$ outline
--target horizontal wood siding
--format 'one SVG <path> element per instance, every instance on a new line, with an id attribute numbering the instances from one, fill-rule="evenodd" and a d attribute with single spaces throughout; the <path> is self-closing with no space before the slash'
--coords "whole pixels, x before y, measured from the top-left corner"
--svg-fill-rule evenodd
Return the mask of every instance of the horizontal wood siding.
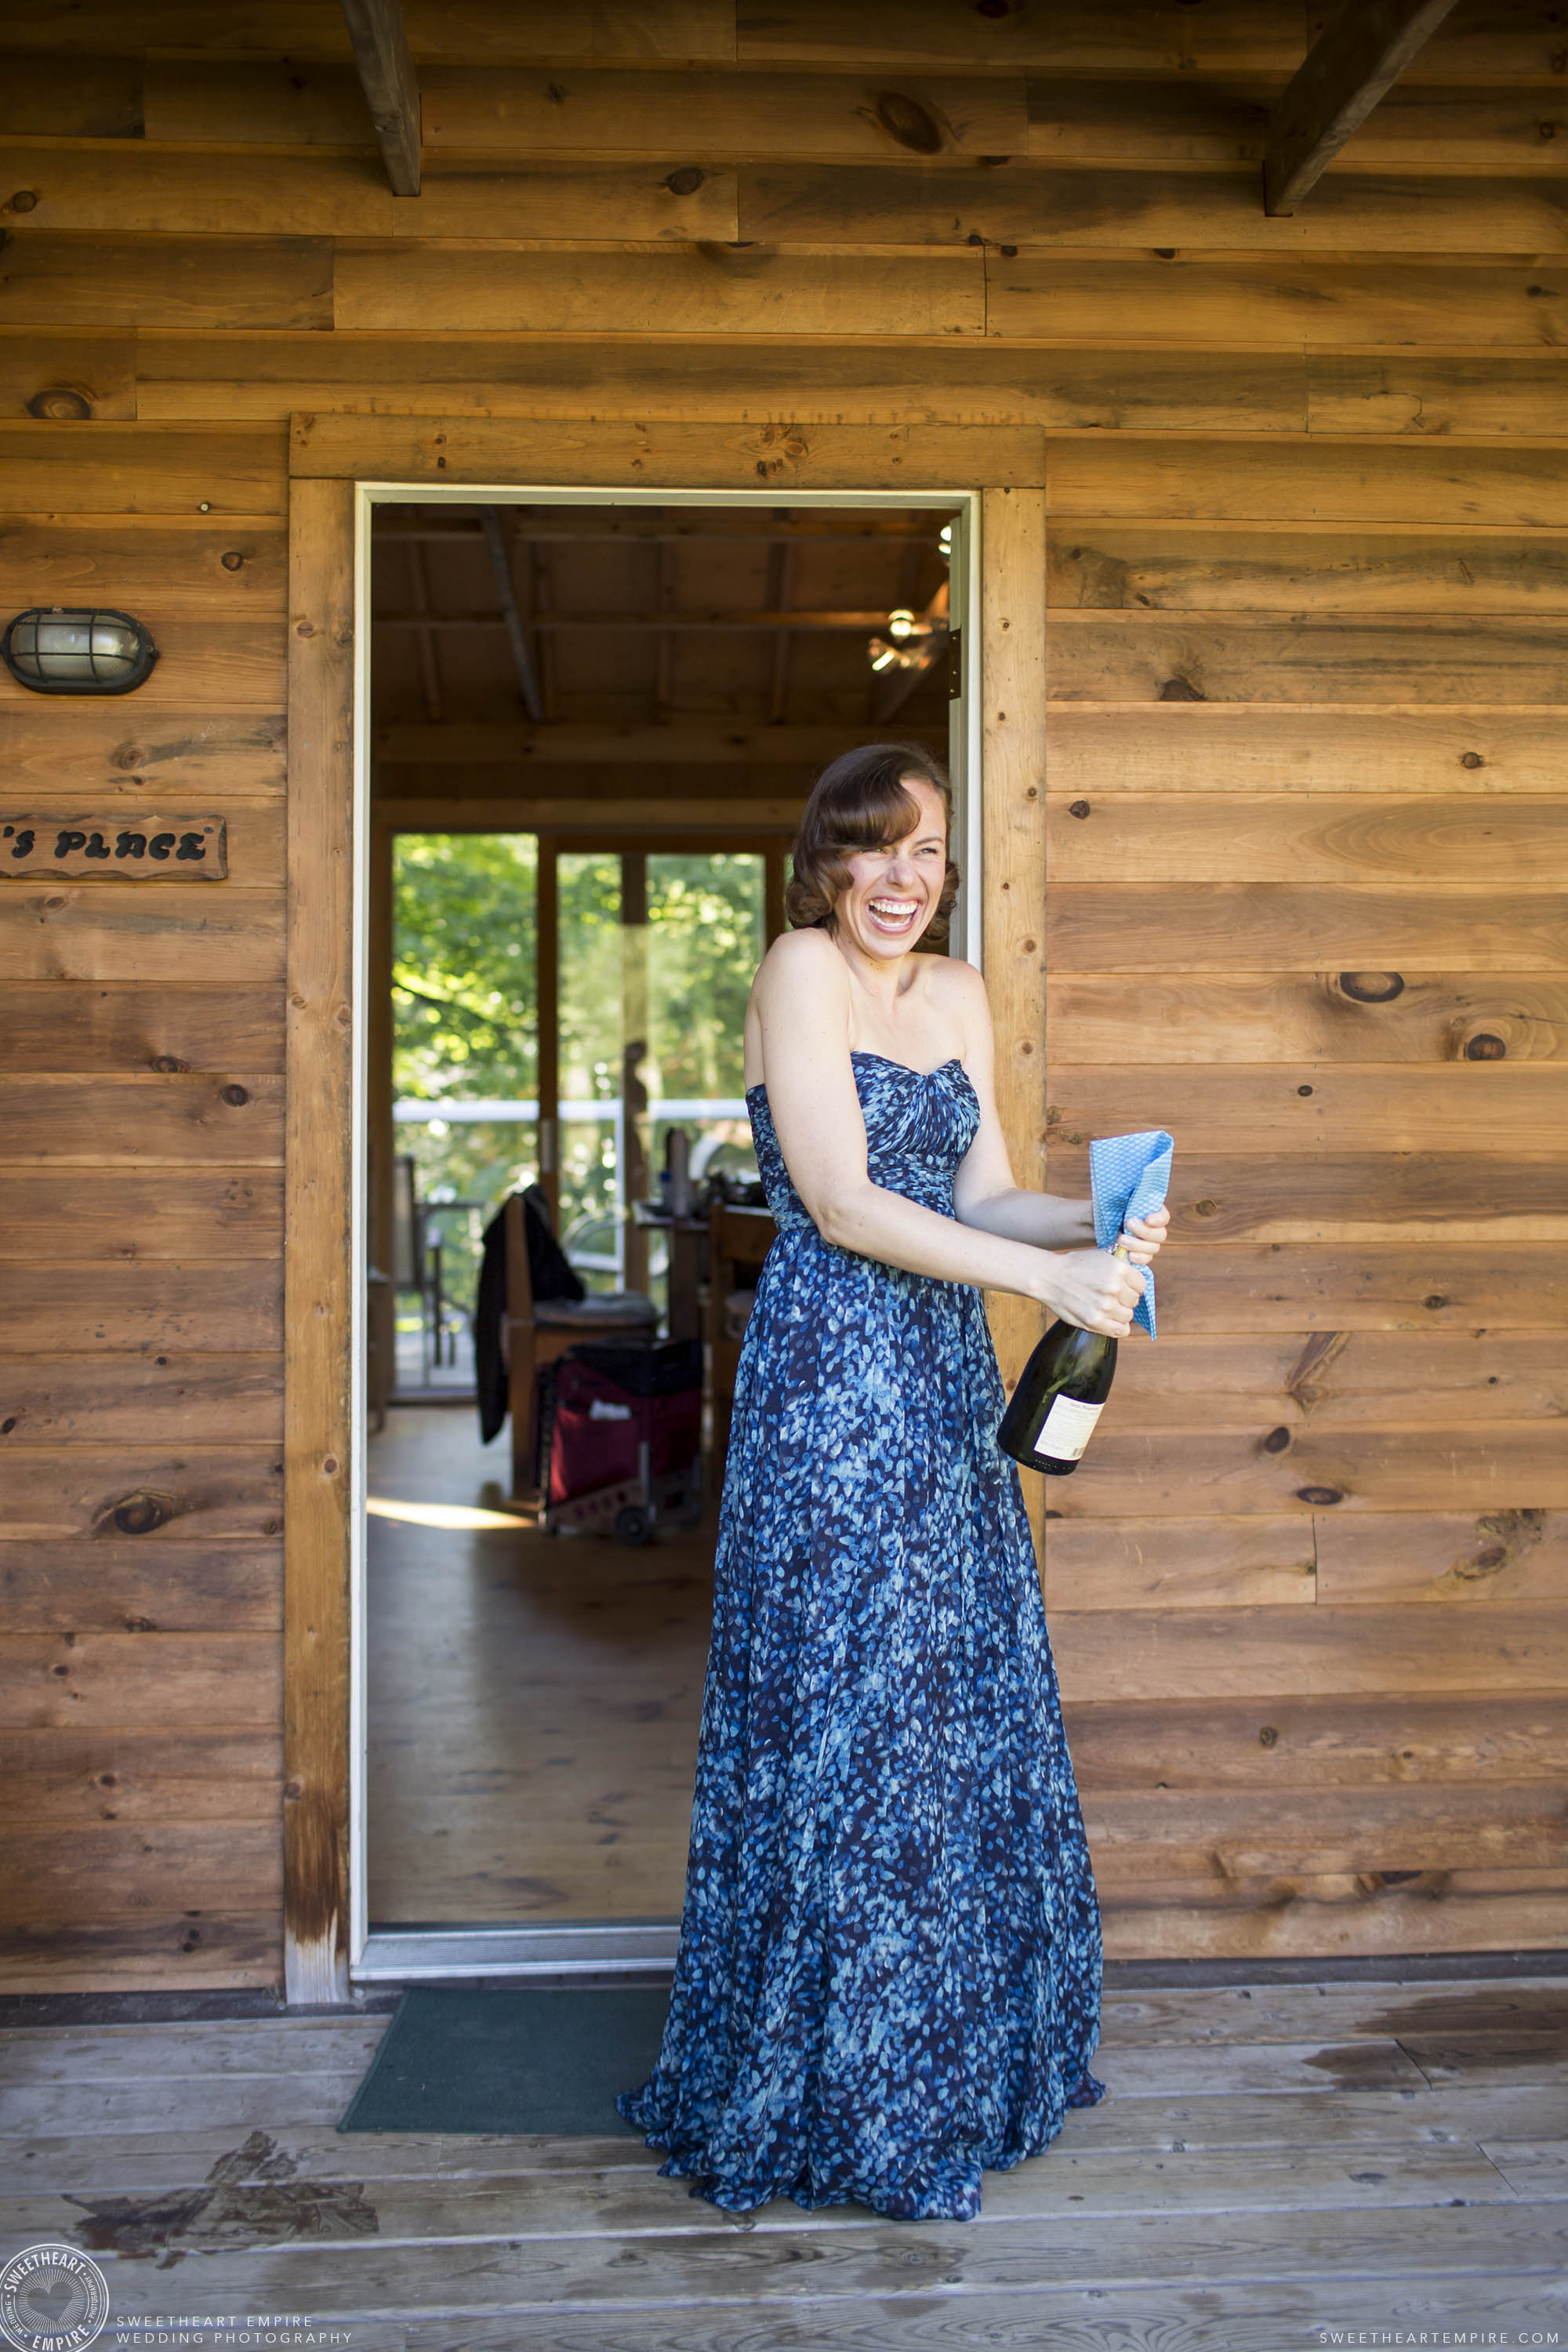
<path id="1" fill-rule="evenodd" d="M 0 608 L 96 600 L 138 612 L 161 648 L 149 685 L 122 702 L 45 701 L 0 678 L 0 770 L 19 805 L 47 814 L 175 804 L 225 816 L 230 877 L 209 887 L 16 879 L 0 900 L 0 1650 L 14 1988 L 271 1983 L 281 1973 L 283 1295 L 289 475 L 337 486 L 359 473 L 490 481 L 526 447 L 531 479 L 811 489 L 925 478 L 1045 499 L 1047 751 L 992 743 L 1020 798 L 1019 871 L 1048 866 L 1044 922 L 1007 918 L 1038 963 L 1049 1181 L 1081 1191 L 1090 1133 L 1163 1121 L 1179 1141 L 1159 1348 L 1134 1345 L 1090 1459 L 1047 1503 L 1047 1594 L 1112 1954 L 1322 1954 L 1561 1945 L 1568 1932 L 1559 1824 L 1568 1743 L 1563 1056 L 1568 1055 L 1568 805 L 1561 759 L 1568 688 L 1568 119 L 1553 14 L 1464 0 L 1293 217 L 1266 218 L 1258 180 L 1269 102 L 1300 64 L 1316 14 L 1293 0 L 982 10 L 937 0 L 682 0 L 583 11 L 405 5 L 425 106 L 422 194 L 393 198 L 336 9 L 86 3 L 11 15 L 0 91 L 9 172 L 0 206 Z M 519 803 L 521 743 L 387 744 L 397 802 L 433 824 Z M 728 800 L 780 826 L 823 744 L 648 765 L 693 825 Z M 531 808 L 627 819 L 620 749 L 579 741 L 524 772 Z"/>
<path id="2" fill-rule="evenodd" d="M 228 826 L 229 881 L 215 886 L 16 881 L 4 903 L 0 1311 L 0 1676 L 9 1907 L 4 1980 L 15 1988 L 276 1982 L 280 1969 L 282 1421 L 281 1375 L 284 520 L 287 492 L 282 437 L 205 428 L 198 441 L 140 426 L 25 421 L 9 431 L 13 499 L 33 507 L 0 536 L 5 605 L 103 601 L 146 619 L 162 656 L 147 688 L 122 702 L 45 701 L 4 680 L 0 728 L 8 789 L 35 813 L 169 804 L 221 812 Z M 45 349 L 37 355 L 70 381 L 112 384 L 101 353 Z"/>
<path id="3" fill-rule="evenodd" d="M 1049 444 L 1047 1159 L 1053 1187 L 1082 1189 L 1089 1134 L 1158 1123 L 1177 1136 L 1172 1246 L 1161 1273 L 1163 1339 L 1134 1346 L 1086 1470 L 1049 1497 L 1045 1585 L 1113 1950 L 1262 1954 L 1473 1946 L 1562 1937 L 1561 1847 L 1562 1785 L 1462 1727 L 1563 1706 L 1568 1469 L 1559 1357 L 1568 1202 L 1555 1057 L 1561 1050 L 1562 707 L 1568 698 L 1568 583 L 1556 570 L 1552 532 L 1568 481 L 1561 450 L 1149 439 Z M 1206 1698 L 1233 1716 L 1223 1772 L 1205 1721 L 1204 1761 L 1172 1777 L 1171 1729 Z M 1325 1709 L 1364 1708 L 1356 1757 L 1313 1738 Z"/>

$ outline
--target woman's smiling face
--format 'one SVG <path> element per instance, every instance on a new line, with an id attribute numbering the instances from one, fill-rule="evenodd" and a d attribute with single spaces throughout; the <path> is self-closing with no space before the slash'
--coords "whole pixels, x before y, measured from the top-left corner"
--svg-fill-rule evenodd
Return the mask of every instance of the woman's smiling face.
<path id="1" fill-rule="evenodd" d="M 882 961 L 896 959 L 910 950 L 937 911 L 947 869 L 946 812 L 942 794 L 924 778 L 907 776 L 900 781 L 920 813 L 910 829 L 896 842 L 853 851 L 847 859 L 850 877 L 833 908 L 834 928 L 840 941 Z"/>

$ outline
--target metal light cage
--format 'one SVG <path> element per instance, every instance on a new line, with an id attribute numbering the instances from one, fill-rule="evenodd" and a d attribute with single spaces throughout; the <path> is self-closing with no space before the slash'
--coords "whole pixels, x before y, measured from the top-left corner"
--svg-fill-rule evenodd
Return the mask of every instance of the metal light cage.
<path id="1" fill-rule="evenodd" d="M 13 617 L 0 638 L 0 658 L 19 684 L 35 692 L 73 695 L 114 695 L 128 692 L 144 683 L 159 656 L 148 629 L 134 617 L 114 609 L 32 608 Z"/>

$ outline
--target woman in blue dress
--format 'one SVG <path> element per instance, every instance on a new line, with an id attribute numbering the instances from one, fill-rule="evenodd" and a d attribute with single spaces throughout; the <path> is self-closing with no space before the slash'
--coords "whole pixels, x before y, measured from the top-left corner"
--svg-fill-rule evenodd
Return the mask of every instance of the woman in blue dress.
<path id="1" fill-rule="evenodd" d="M 796 839 L 787 932 L 764 957 L 747 1009 L 744 1075 L 758 1160 L 780 1233 L 763 1270 L 741 1357 L 720 1524 L 715 1598 L 679 1955 L 661 2054 L 649 2083 L 617 2104 L 699 2195 L 740 2212 L 784 2194 L 805 2208 L 855 2200 L 898 2218 L 973 2218 L 985 2168 L 1010 2168 L 1048 2145 L 1070 2105 L 1095 2103 L 1101 1951 L 1099 1916 L 1018 1475 L 994 1442 L 1005 1399 L 984 1314 L 983 1288 L 1019 1294 L 1091 1329 L 1124 1335 L 1167 1214 L 1130 1222 L 1127 1259 L 1093 1248 L 1089 1204 L 1015 1188 L 994 1102 L 989 1010 L 978 971 L 939 952 L 958 879 L 947 850 L 949 796 L 942 769 L 917 747 L 884 744 L 845 754 L 817 782 Z"/>

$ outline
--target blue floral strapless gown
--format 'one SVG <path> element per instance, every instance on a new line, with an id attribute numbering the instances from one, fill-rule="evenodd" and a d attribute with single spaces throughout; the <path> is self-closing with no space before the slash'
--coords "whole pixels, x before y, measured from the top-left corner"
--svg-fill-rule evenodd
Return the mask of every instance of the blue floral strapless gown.
<path id="1" fill-rule="evenodd" d="M 1099 1915 L 1018 1475 L 994 1442 L 1005 1400 L 978 1290 L 900 1271 L 825 1243 L 789 1181 L 761 1087 L 747 1097 L 760 1167 L 781 1233 L 763 1266 L 741 1357 L 717 1549 L 715 1601 L 679 1955 L 660 2058 L 648 2084 L 616 2103 L 699 2195 L 736 2211 L 786 2195 L 804 2208 L 856 2200 L 894 2217 L 973 2218 L 984 2168 L 1008 2168 L 1048 2145 L 1071 2105 L 1094 2104 L 1101 1958 Z M 979 1125 L 973 1088 L 957 1060 L 930 1074 L 863 1052 L 852 1057 L 874 1181 L 951 1217 L 953 1175 Z"/>

